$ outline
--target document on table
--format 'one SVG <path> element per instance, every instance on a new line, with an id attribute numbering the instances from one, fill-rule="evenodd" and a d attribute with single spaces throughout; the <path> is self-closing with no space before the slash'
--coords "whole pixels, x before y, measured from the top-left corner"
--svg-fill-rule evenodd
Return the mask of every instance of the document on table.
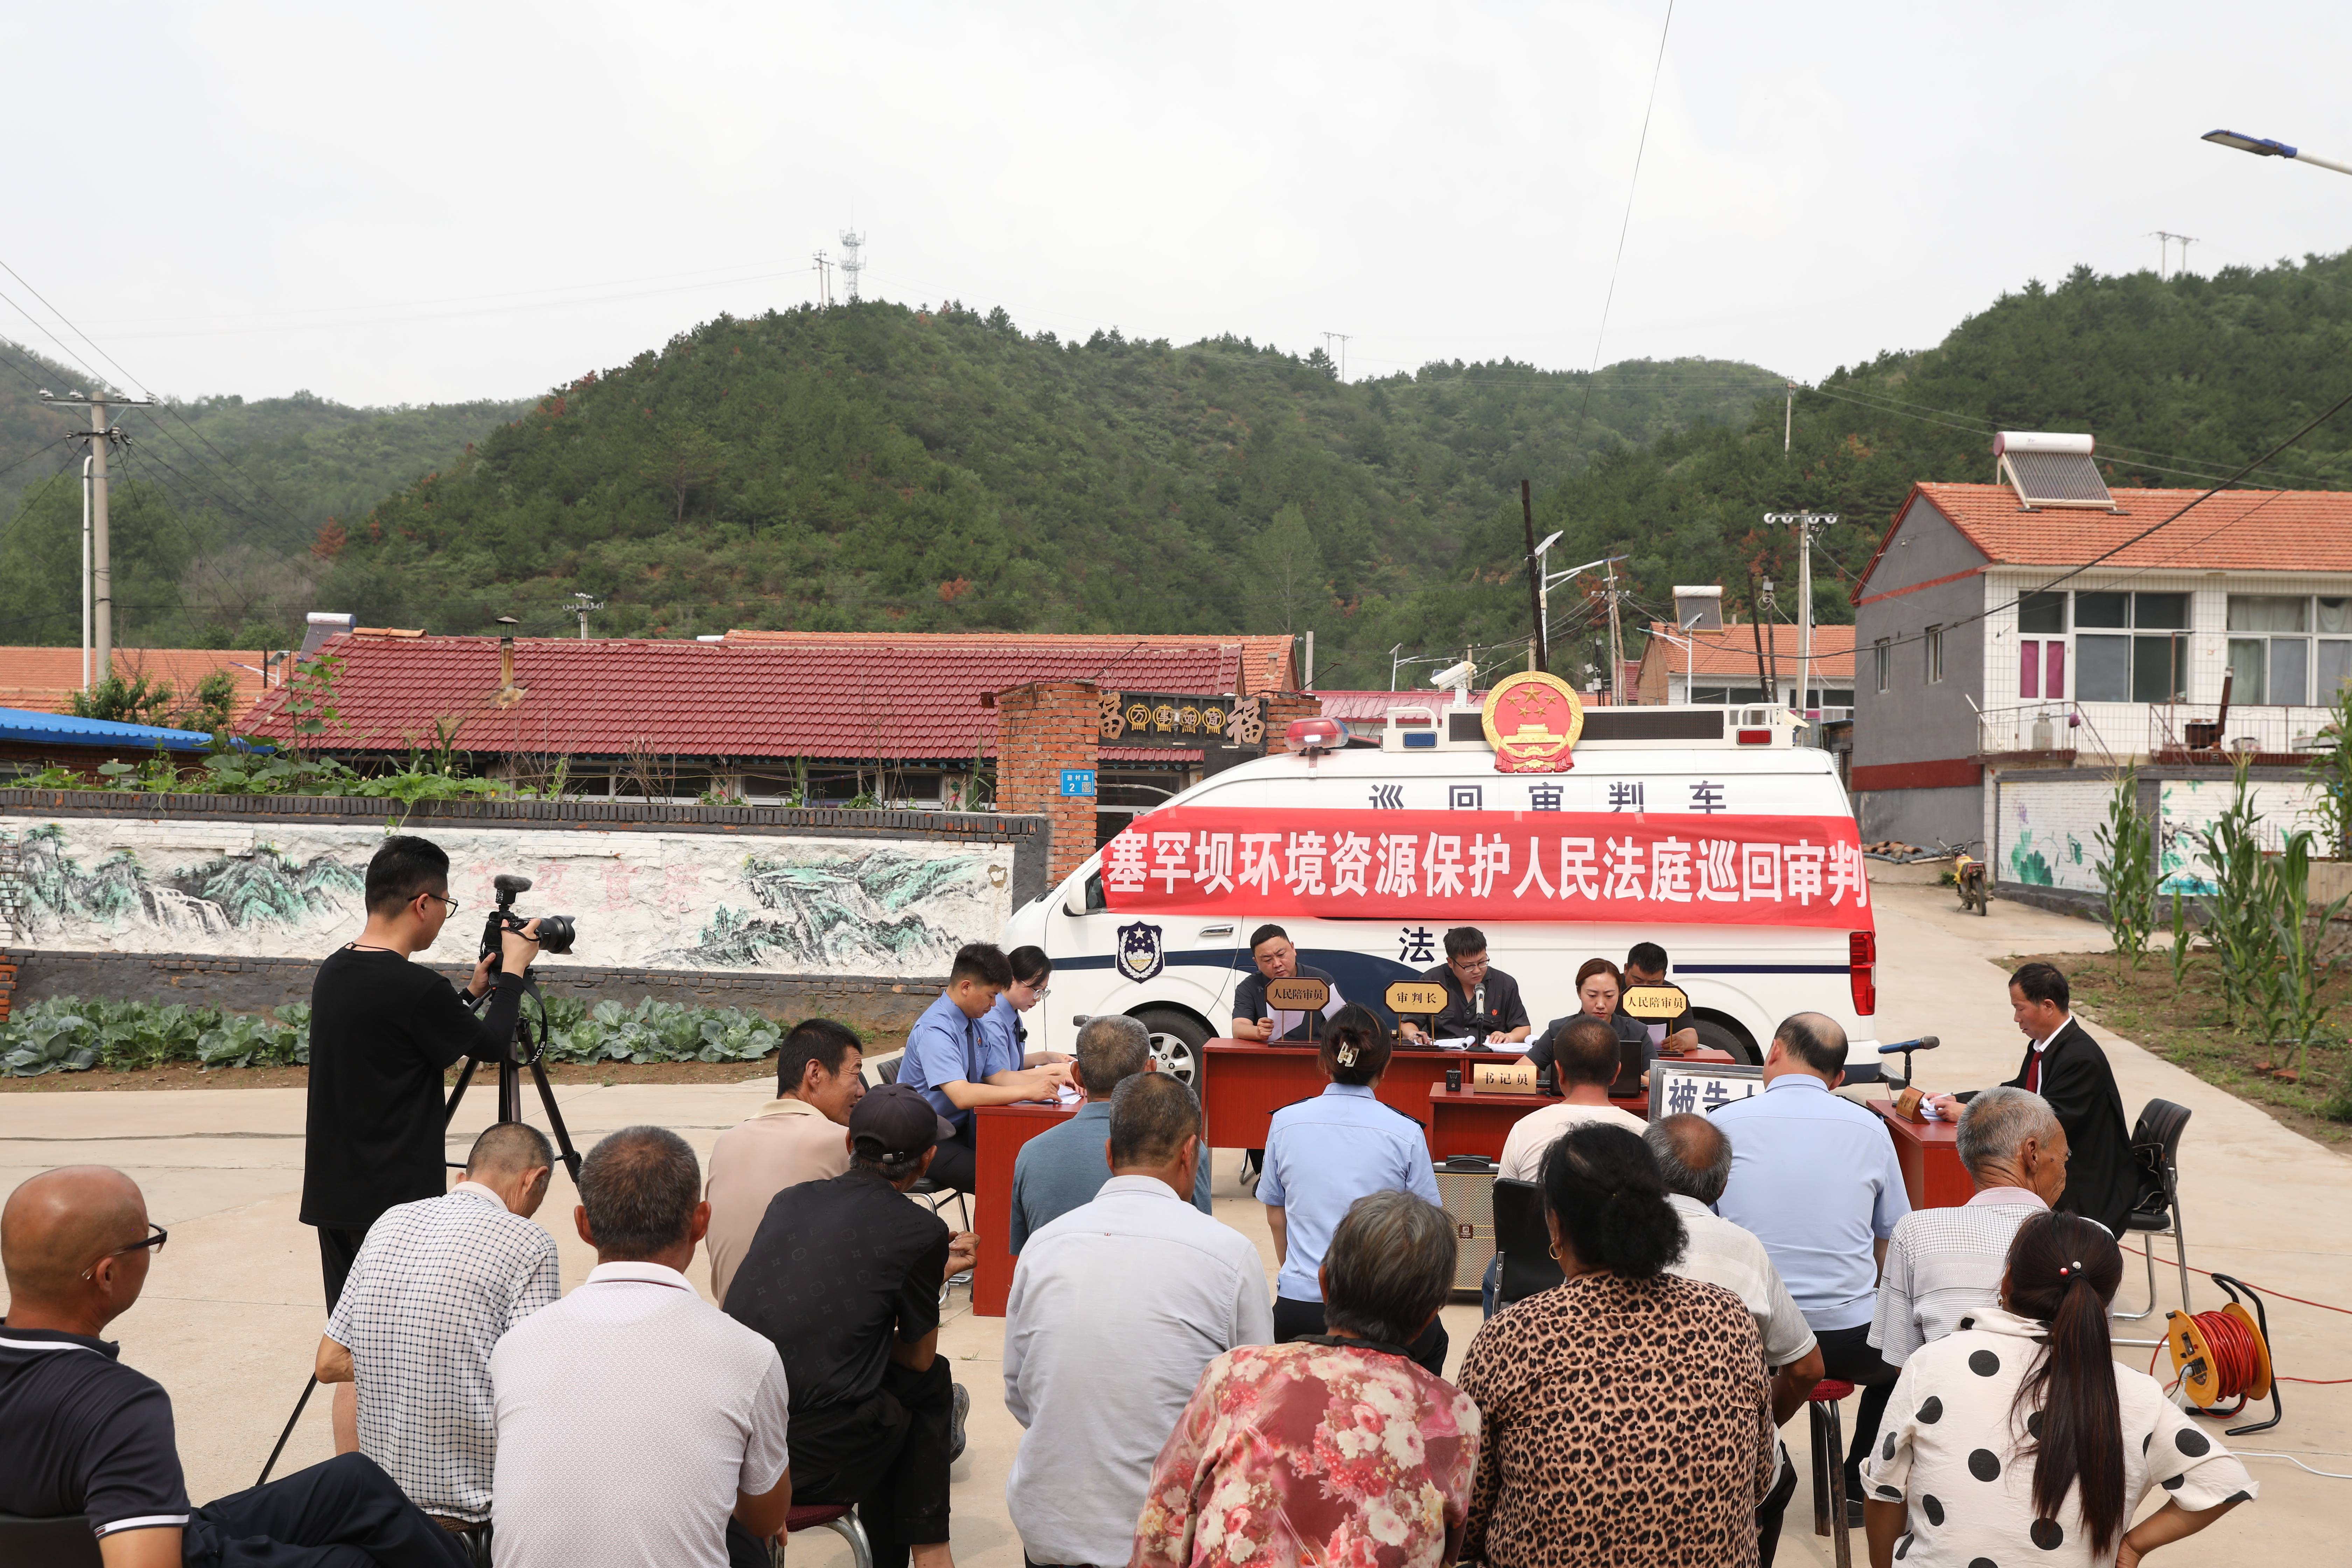
<path id="1" fill-rule="evenodd" d="M 1466 1051 L 1477 1043 L 1474 1036 L 1434 1039 L 1432 1043 L 1436 1048 L 1449 1050 Z"/>

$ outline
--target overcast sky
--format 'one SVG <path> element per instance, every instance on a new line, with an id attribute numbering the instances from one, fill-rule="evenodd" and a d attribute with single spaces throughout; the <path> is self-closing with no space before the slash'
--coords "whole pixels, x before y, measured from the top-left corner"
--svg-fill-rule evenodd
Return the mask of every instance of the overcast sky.
<path id="1" fill-rule="evenodd" d="M 12 133 L 0 257 L 151 388 L 170 394 L 313 392 L 356 404 L 523 395 L 615 363 L 722 310 L 746 314 L 814 297 L 812 254 L 853 224 L 867 236 L 867 297 L 1006 306 L 1024 329 L 1192 339 L 1225 331 L 1303 352 L 1344 331 L 1350 379 L 1459 356 L 1579 369 L 1592 362 L 1666 7 L 1663 0 L 1521 6 L 719 5 L 190 5 L 77 12 L 47 0 L 0 0 Z M 1683 0 L 1675 8 L 1602 359 L 1703 355 L 1749 360 L 1808 381 L 1885 348 L 1923 347 L 2027 278 L 2153 268 L 2161 228 L 2193 235 L 2192 270 L 2344 248 L 2352 231 L 2352 177 L 2202 144 L 2200 133 L 2224 124 L 2352 162 L 2351 8 L 2339 5 L 1837 5 Z M 0 334 L 61 352 L 0 303 Z"/>

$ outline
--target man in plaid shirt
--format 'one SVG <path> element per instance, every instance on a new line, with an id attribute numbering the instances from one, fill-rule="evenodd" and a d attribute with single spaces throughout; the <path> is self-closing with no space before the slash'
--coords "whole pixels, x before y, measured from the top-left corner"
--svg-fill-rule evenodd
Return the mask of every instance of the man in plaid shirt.
<path id="1" fill-rule="evenodd" d="M 499 1123 L 483 1132 L 472 1149 L 463 1180 L 443 1196 L 391 1207 L 370 1228 L 319 1350 L 316 1373 L 321 1382 L 357 1382 L 359 1450 L 383 1468 L 418 1507 L 453 1531 L 480 1528 L 489 1520 L 497 1436 L 489 1355 L 507 1330 L 560 1297 L 556 1243 L 531 1217 L 546 1196 L 553 1152 L 545 1136 L 524 1123 Z"/>

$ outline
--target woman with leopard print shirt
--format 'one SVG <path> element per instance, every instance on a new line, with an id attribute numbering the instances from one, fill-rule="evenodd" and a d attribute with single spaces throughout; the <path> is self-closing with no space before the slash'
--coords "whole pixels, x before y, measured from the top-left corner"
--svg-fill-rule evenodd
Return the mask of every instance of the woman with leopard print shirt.
<path id="1" fill-rule="evenodd" d="M 1549 1150 L 1541 1173 L 1553 1253 L 1567 1278 L 1561 1285 L 1517 1302 L 1487 1322 L 1468 1350 L 1458 1384 L 1480 1409 L 1484 1428 L 1463 1556 L 1503 1568 L 1752 1568 L 1758 1555 L 1755 1511 L 1776 1479 L 1778 1453 L 1760 1342 L 1751 1315 L 1731 1291 L 1664 1272 L 1685 1245 L 1680 1219 L 1667 1203 L 1654 1160 L 1643 1140 L 1617 1127 L 1593 1123 L 1570 1130 Z"/>

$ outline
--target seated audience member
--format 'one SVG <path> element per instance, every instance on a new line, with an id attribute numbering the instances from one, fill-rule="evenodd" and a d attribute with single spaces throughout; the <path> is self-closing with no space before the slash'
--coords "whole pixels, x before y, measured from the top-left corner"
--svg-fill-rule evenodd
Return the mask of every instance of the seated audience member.
<path id="1" fill-rule="evenodd" d="M 2005 1085 L 2038 1094 L 2049 1106 L 2063 1131 L 2071 1152 L 2065 1188 L 2052 1206 L 2095 1220 L 2112 1234 L 2121 1235 L 2138 1194 L 2139 1168 L 2130 1148 L 2130 1126 L 2105 1050 L 2070 1014 L 2071 988 L 2064 975 L 2053 965 L 2036 962 L 2021 966 L 2011 977 L 2009 992 L 2013 1019 L 2029 1042 L 2018 1075 Z M 1957 1119 L 1969 1094 L 1932 1096 L 1931 1102 L 1941 1115 Z"/>
<path id="2" fill-rule="evenodd" d="M 1582 1015 L 1566 1020 L 1553 1035 L 1553 1068 L 1564 1097 L 1559 1101 L 1531 1111 L 1515 1123 L 1505 1142 L 1498 1173 L 1501 1177 L 1531 1182 L 1538 1179 L 1543 1155 L 1554 1141 L 1572 1127 L 1595 1122 L 1619 1126 L 1640 1137 L 1647 1126 L 1645 1120 L 1610 1103 L 1607 1093 L 1621 1066 L 1620 1037 L 1606 1019 Z"/>
<path id="3" fill-rule="evenodd" d="M 1276 1336 L 1281 1343 L 1324 1332 L 1327 1321 L 1318 1278 L 1331 1236 L 1358 1199 L 1386 1189 L 1411 1192 L 1434 1205 L 1439 1198 L 1426 1138 L 1418 1121 L 1376 1099 L 1376 1088 L 1392 1056 L 1384 1027 L 1368 1009 L 1353 1004 L 1338 1014 L 1319 1046 L 1318 1063 L 1328 1082 L 1319 1096 L 1278 1110 L 1270 1120 L 1263 1175 L 1257 1187 L 1280 1263 L 1273 1310 Z M 1433 1317 L 1411 1347 L 1414 1359 L 1434 1375 L 1442 1374 L 1448 1341 L 1442 1323 Z"/>
<path id="4" fill-rule="evenodd" d="M 785 1035 L 778 1057 L 778 1100 L 719 1137 L 710 1155 L 707 1197 L 712 1213 L 705 1244 L 713 1298 L 723 1306 L 737 1266 L 775 1194 L 788 1187 L 840 1175 L 849 1165 L 845 1130 L 852 1109 L 865 1092 L 862 1047 L 855 1031 L 831 1019 L 809 1018 Z"/>
<path id="5" fill-rule="evenodd" d="M 126 1174 L 103 1166 L 72 1166 L 33 1176 L 16 1188 L 0 1212 L 0 1252 L 11 1301 L 0 1331 L 0 1512 L 26 1519 L 86 1518 L 105 1568 L 158 1568 L 265 1562 L 278 1568 L 339 1568 L 370 1561 L 383 1568 L 468 1568 L 462 1545 L 413 1504 L 376 1463 L 354 1452 L 195 1510 L 186 1496 L 170 1398 L 160 1384 L 120 1362 L 117 1345 L 100 1335 L 137 1301 L 166 1234 L 150 1224 L 142 1193 Z"/>
<path id="6" fill-rule="evenodd" d="M 1526 1040 L 1529 1031 L 1529 1019 L 1513 976 L 1490 967 L 1484 933 L 1473 927 L 1458 927 L 1446 931 L 1444 941 L 1447 962 L 1425 973 L 1421 979 L 1442 986 L 1447 994 L 1447 1006 L 1434 1017 L 1430 1037 L 1413 1020 L 1401 1020 L 1398 1031 L 1402 1041 L 1425 1044 L 1426 1038 L 1449 1039 L 1469 1038 L 1479 1045 L 1496 1048 Z"/>
<path id="7" fill-rule="evenodd" d="M 2106 1313 L 2122 1275 L 2121 1253 L 2105 1229 L 2077 1215 L 2034 1211 L 2018 1230 L 2006 1260 L 2000 1306 L 1916 1352 L 1903 1368 L 1885 1442 L 1866 1461 L 1868 1550 L 1872 1564 L 2137 1564 L 2153 1549 L 2191 1536 L 2259 1491 L 2242 1462 L 2171 1402 L 2156 1378 L 2114 1360 Z M 2133 1514 L 2157 1488 L 2169 1494 L 2162 1507 L 2132 1524 Z"/>
<path id="8" fill-rule="evenodd" d="M 1731 1140 L 1734 1163 L 1717 1212 L 1759 1237 L 1819 1341 L 1828 1377 L 1855 1384 L 1863 1390 L 1846 1464 L 1850 1521 L 1860 1522 L 1858 1466 L 1872 1446 L 1898 1369 L 1885 1363 L 1868 1342 L 1880 1267 L 1895 1226 L 1910 1207 L 1893 1143 L 1876 1115 L 1829 1091 L 1843 1079 L 1847 1041 L 1840 1026 L 1822 1014 L 1791 1015 L 1776 1031 L 1763 1067 L 1764 1092 L 1720 1107 L 1712 1118 Z"/>
<path id="9" fill-rule="evenodd" d="M 1104 1153 L 1116 1089 L 1129 1078 L 1151 1070 L 1149 1033 L 1139 1020 L 1120 1015 L 1096 1016 L 1080 1030 L 1072 1079 L 1086 1091 L 1086 1103 L 1071 1117 L 1023 1144 L 1016 1156 L 1008 1211 L 1011 1252 L 1020 1254 L 1029 1236 L 1068 1211 L 1091 1202 L 1111 1175 Z M 1186 1196 L 1203 1214 L 1210 1213 L 1209 1153 L 1204 1146 L 1197 1162 L 1194 1183 Z"/>
<path id="10" fill-rule="evenodd" d="M 1683 1255 L 1666 1271 L 1728 1289 L 1746 1305 L 1760 1336 L 1776 1428 L 1801 1408 L 1823 1373 L 1823 1362 L 1815 1336 L 1757 1237 L 1711 1212 L 1726 1187 L 1732 1162 L 1731 1144 L 1721 1130 L 1703 1115 L 1674 1114 L 1646 1127 L 1643 1135 L 1657 1163 L 1667 1202 L 1683 1223 L 1685 1243 Z M 1781 1521 L 1798 1483 L 1796 1469 L 1782 1449 L 1776 1483 L 1757 1513 L 1759 1568 L 1769 1568 L 1777 1550 Z"/>
<path id="11" fill-rule="evenodd" d="M 953 1237 L 929 1206 L 903 1196 L 925 1174 L 948 1130 L 923 1096 L 903 1083 L 871 1089 L 852 1112 L 847 1136 L 852 1167 L 839 1177 L 787 1189 L 772 1203 L 737 1272 L 728 1302 L 729 1314 L 769 1339 L 782 1354 L 792 1390 L 791 1447 L 797 1498 L 804 1504 L 856 1505 L 878 1567 L 950 1568 L 949 1467 L 959 1448 L 966 1394 L 937 1352 L 940 1288 L 947 1276 L 971 1267 L 973 1241 L 969 1233 Z"/>
<path id="12" fill-rule="evenodd" d="M 1013 979 L 978 1026 L 988 1054 L 989 1081 L 996 1081 L 999 1074 L 1062 1064 L 1073 1059 L 1067 1054 L 1029 1047 L 1027 1031 L 1021 1016 L 1034 1009 L 1047 993 L 1053 964 L 1043 950 L 1033 945 L 1017 948 L 1006 956 Z"/>
<path id="13" fill-rule="evenodd" d="M 1634 944 L 1628 952 L 1622 974 L 1624 989 L 1668 984 L 1669 961 L 1664 948 L 1654 942 L 1645 942 Z M 1699 1047 L 1698 1035 L 1687 1011 L 1670 1020 L 1633 1020 L 1643 1026 L 1654 1047 L 1651 1055 L 1680 1055 Z"/>
<path id="14" fill-rule="evenodd" d="M 787 1432 L 790 1390 L 774 1346 L 704 1301 L 683 1274 L 709 1223 L 696 1156 L 682 1138 L 660 1127 L 631 1126 L 607 1135 L 588 1153 L 580 1172 L 574 1225 L 599 1261 L 577 1289 L 509 1330 L 490 1358 L 498 1419 L 498 1457 L 491 1499 L 498 1568 L 570 1568 L 591 1562 L 680 1568 L 759 1567 L 767 1558 L 753 1543 L 780 1532 L 793 1500 Z M 658 1464 L 615 1464 L 615 1443 Z"/>
<path id="15" fill-rule="evenodd" d="M 1155 1457 L 1213 1358 L 1239 1346 L 1267 1344 L 1273 1328 L 1256 1243 L 1202 1214 L 1184 1199 L 1205 1156 L 1199 1104 L 1186 1086 L 1171 1077 L 1139 1071 L 1123 1079 L 1108 1109 L 1107 1160 L 1111 1177 L 1091 1199 L 1034 1232 L 1015 1270 L 1004 1321 L 1003 1379 L 1006 1408 L 1024 1429 L 1006 1486 L 1007 1502 L 1027 1561 L 1042 1564 L 1117 1564 L 1131 1551 Z"/>
<path id="16" fill-rule="evenodd" d="M 1645 1066 L 1652 1055 L 1647 1026 L 1617 1010 L 1623 986 L 1616 966 L 1603 957 L 1588 960 L 1578 971 L 1576 982 L 1580 1013 L 1552 1021 L 1521 1060 L 1540 1069 L 1555 1066 L 1557 1039 L 1561 1030 L 1578 1016 L 1591 1016 L 1604 1023 L 1620 1041 L 1639 1045 Z"/>
<path id="17" fill-rule="evenodd" d="M 1009 1072 L 998 1064 L 978 1025 L 1014 980 L 1005 954 L 992 943 L 971 943 L 957 952 L 947 990 L 922 1014 L 909 1034 L 896 1082 L 918 1089 L 954 1132 L 934 1151 L 929 1177 L 938 1185 L 971 1193 L 976 1190 L 976 1126 L 971 1112 L 979 1107 L 1054 1098 L 1056 1086 L 1067 1079 L 1066 1068 L 1051 1066 Z"/>
<path id="18" fill-rule="evenodd" d="M 1550 1147 L 1542 1171 L 1547 1220 L 1565 1282 L 1517 1302 L 1486 1323 L 1466 1353 L 1460 1384 L 1483 1415 L 1482 1442 L 1462 1558 L 1504 1568 L 1590 1563 L 1745 1565 L 1755 1559 L 1758 1510 L 1776 1479 L 1778 1447 L 1759 1338 L 1749 1310 L 1728 1290 L 1666 1271 L 1685 1249 L 1685 1231 L 1643 1140 L 1616 1126 L 1574 1127 Z"/>
<path id="19" fill-rule="evenodd" d="M 1421 1364 L 1407 1347 L 1428 1335 L 1450 1290 L 1457 1257 L 1453 1220 L 1410 1193 L 1385 1190 L 1356 1200 L 1334 1232 L 1321 1265 L 1319 1293 L 1328 1309 L 1328 1331 L 1299 1342 L 1234 1349 L 1210 1362 L 1154 1464 L 1132 1543 L 1132 1568 L 1323 1563 L 1367 1568 L 1448 1568 L 1462 1558 L 1465 1501 L 1479 1457 L 1480 1411 L 1467 1396 Z"/>
<path id="20" fill-rule="evenodd" d="M 1251 950 L 1257 972 L 1244 976 L 1236 985 L 1231 1023 L 1232 1037 L 1251 1042 L 1305 1040 L 1321 1033 L 1322 1025 L 1310 1026 L 1309 1013 L 1269 1007 L 1266 999 L 1266 981 L 1291 978 L 1318 979 L 1329 984 L 1332 977 L 1323 970 L 1299 964 L 1296 949 L 1280 926 L 1268 923 L 1256 928 L 1251 937 Z M 1345 1004 L 1334 984 L 1320 1017 L 1332 1020 Z"/>
<path id="21" fill-rule="evenodd" d="M 317 1376 L 321 1383 L 356 1382 L 358 1448 L 389 1473 L 413 1501 L 448 1528 L 484 1526 L 489 1521 L 497 1437 L 490 1357 L 504 1333 L 561 1296 L 556 1241 L 532 1220 L 548 1190 L 554 1152 L 543 1134 L 527 1124 L 508 1121 L 485 1130 L 472 1148 L 463 1179 L 442 1197 L 393 1206 L 374 1223 L 358 1254 L 317 1353 Z"/>
<path id="22" fill-rule="evenodd" d="M 1966 1321 L 1997 1306 L 2002 1268 L 2017 1231 L 2032 1215 L 2047 1212 L 2066 1184 L 2068 1153 L 2064 1132 L 2045 1100 L 2006 1084 L 1979 1092 L 1963 1109 L 1958 1130 L 1958 1152 L 1978 1189 L 1965 1205 L 1912 1211 L 1898 1223 L 1887 1247 L 1869 1341 L 1886 1363 L 1900 1367 L 1923 1344 L 1951 1333 Z"/>

